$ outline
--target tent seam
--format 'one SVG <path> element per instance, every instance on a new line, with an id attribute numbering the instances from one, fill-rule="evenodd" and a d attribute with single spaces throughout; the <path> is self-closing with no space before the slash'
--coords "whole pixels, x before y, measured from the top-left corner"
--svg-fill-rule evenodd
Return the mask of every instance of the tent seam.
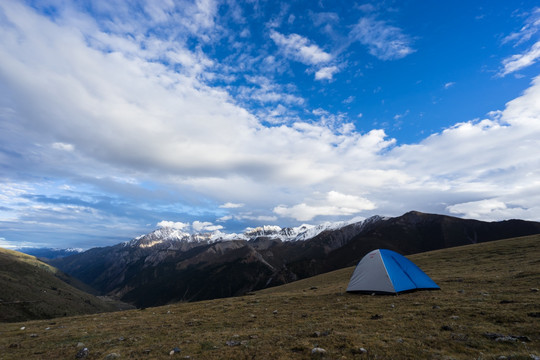
<path id="1" fill-rule="evenodd" d="M 396 288 L 396 287 L 392 278 L 388 272 L 386 264 L 384 258 L 381 253 L 380 249 L 379 248 L 378 253 L 379 255 L 383 264 L 383 267 L 387 275 L 388 279 L 389 279 L 395 293 L 397 293 Z"/>

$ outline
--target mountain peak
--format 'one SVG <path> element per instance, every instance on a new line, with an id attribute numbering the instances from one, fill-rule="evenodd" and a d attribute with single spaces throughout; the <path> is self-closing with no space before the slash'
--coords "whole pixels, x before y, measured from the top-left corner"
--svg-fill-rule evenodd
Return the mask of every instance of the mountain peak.
<path id="1" fill-rule="evenodd" d="M 247 228 L 242 234 L 232 233 L 227 233 L 219 231 L 190 233 L 178 228 L 165 226 L 155 230 L 147 234 L 139 236 L 131 240 L 124 243 L 125 246 L 144 248 L 149 248 L 157 246 L 162 247 L 170 247 L 175 248 L 175 244 L 182 243 L 196 243 L 205 244 L 219 241 L 242 240 L 248 241 L 263 237 L 285 241 L 302 241 L 310 239 L 325 231 L 332 230 L 336 230 L 354 223 L 361 225 L 364 223 L 370 223 L 383 219 L 379 216 L 375 216 L 359 222 L 353 221 L 328 222 L 317 225 L 305 224 L 295 227 L 287 227 L 283 228 L 276 225 L 266 225 L 254 228 Z"/>
<path id="2" fill-rule="evenodd" d="M 274 225 L 264 225 L 264 226 L 253 228 L 247 228 L 243 234 L 249 237 L 256 236 L 260 236 L 271 235 L 279 233 L 282 229 L 281 227 Z"/>
<path id="3" fill-rule="evenodd" d="M 171 227 L 162 227 L 155 230 L 148 234 L 142 235 L 137 237 L 123 244 L 126 246 L 145 248 L 153 247 L 159 245 L 170 245 L 176 242 L 200 242 L 206 240 L 206 234 L 191 234 L 184 232 L 177 228 Z"/>

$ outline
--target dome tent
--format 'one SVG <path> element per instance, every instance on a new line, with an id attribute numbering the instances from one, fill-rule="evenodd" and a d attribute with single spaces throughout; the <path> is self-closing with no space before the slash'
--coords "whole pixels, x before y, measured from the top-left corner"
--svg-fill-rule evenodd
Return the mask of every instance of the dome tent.
<path id="1" fill-rule="evenodd" d="M 424 289 L 440 289 L 438 285 L 415 264 L 403 256 L 393 251 L 385 249 L 377 249 L 369 253 L 363 257 L 356 267 L 352 275 L 347 288 L 347 292 L 362 292 L 388 294 L 395 294 L 406 291 Z"/>

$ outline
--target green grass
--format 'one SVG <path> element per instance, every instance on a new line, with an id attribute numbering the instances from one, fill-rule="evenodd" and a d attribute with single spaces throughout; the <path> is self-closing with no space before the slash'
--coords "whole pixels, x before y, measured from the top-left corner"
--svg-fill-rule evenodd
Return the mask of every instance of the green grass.
<path id="1" fill-rule="evenodd" d="M 540 235 L 417 254 L 409 257 L 441 286 L 441 291 L 422 291 L 394 296 L 375 296 L 344 293 L 353 268 L 344 269 L 258 292 L 253 295 L 193 303 L 182 303 L 155 308 L 21 323 L 0 324 L 0 359 L 64 359 L 75 358 L 78 342 L 84 343 L 90 352 L 88 359 L 103 359 L 107 354 L 118 353 L 122 358 L 145 359 L 173 358 L 210 359 L 311 359 L 311 348 L 318 346 L 327 350 L 324 359 L 496 359 L 502 356 L 513 359 L 530 359 L 531 354 L 540 355 L 540 318 L 533 315 L 540 312 L 540 292 L 530 291 L 540 287 Z M 487 338 L 484 333 L 500 333 L 505 335 L 526 336 L 531 342 L 515 341 L 502 342 Z M 182 352 L 169 356 L 170 350 L 179 347 Z M 365 348 L 368 353 L 362 353 L 359 348 Z"/>

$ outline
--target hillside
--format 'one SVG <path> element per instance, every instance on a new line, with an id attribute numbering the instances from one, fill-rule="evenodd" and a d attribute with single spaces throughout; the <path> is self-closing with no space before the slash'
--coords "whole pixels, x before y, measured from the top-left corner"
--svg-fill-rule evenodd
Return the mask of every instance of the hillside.
<path id="1" fill-rule="evenodd" d="M 208 359 L 312 359 L 496 359 L 532 359 L 540 356 L 540 240 L 540 235 L 536 235 L 429 252 L 408 256 L 442 287 L 440 291 L 421 291 L 394 296 L 377 296 L 350 294 L 344 292 L 353 268 L 344 269 L 257 292 L 249 296 L 171 305 L 130 311 L 13 324 L 0 324 L 0 358 L 7 359 L 73 358 L 87 347 L 89 359 L 102 359 L 106 357 L 169 359 L 173 358 Z M 319 357 L 310 353 L 317 346 L 327 351 Z"/>
<path id="2" fill-rule="evenodd" d="M 373 249 L 386 248 L 405 254 L 410 254 L 456 246 L 540 233 L 540 222 L 513 220 L 497 222 L 485 222 L 412 211 L 396 218 L 373 217 L 361 222 L 325 228 L 304 228 L 292 229 L 275 227 L 261 228 L 248 234 L 234 234 L 225 239 L 212 237 L 210 233 L 193 235 L 184 234 L 172 229 L 160 229 L 127 242 L 108 247 L 91 249 L 85 252 L 62 258 L 50 260 L 50 264 L 77 278 L 106 295 L 110 295 L 140 307 L 158 306 L 181 301 L 196 301 L 241 295 L 268 287 L 282 284 L 353 265 L 364 255 Z"/>
<path id="3" fill-rule="evenodd" d="M 18 252 L 0 248 L 0 322 L 6 322 L 21 321 L 31 319 L 46 319 L 63 316 L 68 316 L 119 310 L 118 303 L 106 301 L 76 288 L 73 285 L 83 288 L 86 286 L 55 268 L 38 260 L 34 257 Z"/>

